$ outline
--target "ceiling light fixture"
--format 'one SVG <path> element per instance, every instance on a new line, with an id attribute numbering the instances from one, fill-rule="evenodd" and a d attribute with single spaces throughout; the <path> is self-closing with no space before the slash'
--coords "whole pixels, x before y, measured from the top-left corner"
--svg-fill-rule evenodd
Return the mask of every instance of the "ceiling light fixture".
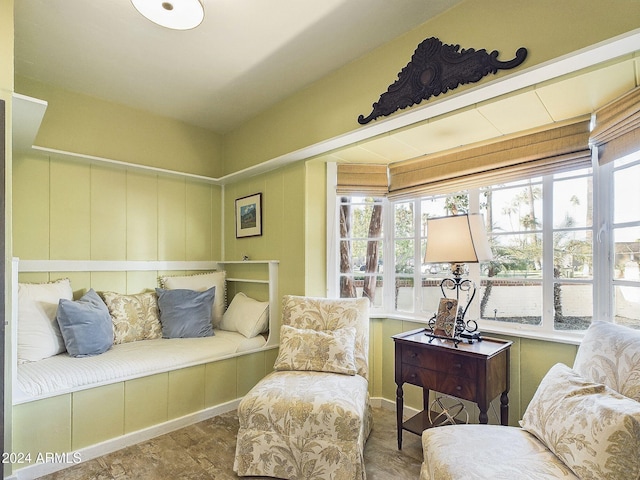
<path id="1" fill-rule="evenodd" d="M 204 8 L 200 0 L 131 0 L 134 7 L 145 17 L 151 21 L 159 25 L 170 29 L 179 30 L 186 30 L 195 28 L 204 20 Z"/>

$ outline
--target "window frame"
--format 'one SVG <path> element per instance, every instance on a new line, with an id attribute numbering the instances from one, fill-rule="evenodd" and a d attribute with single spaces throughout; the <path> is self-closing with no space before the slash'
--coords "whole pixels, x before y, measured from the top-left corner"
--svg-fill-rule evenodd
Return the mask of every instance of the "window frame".
<path id="1" fill-rule="evenodd" d="M 614 279 L 614 262 L 609 260 L 614 253 L 613 191 L 614 171 L 620 168 L 614 168 L 614 162 L 599 165 L 597 149 L 592 148 L 593 212 L 591 227 L 576 227 L 580 231 L 591 229 L 592 233 L 593 276 L 591 280 L 572 279 L 569 283 L 591 283 L 593 305 L 592 320 L 614 321 L 615 301 L 613 297 L 615 285 L 626 281 Z M 480 329 L 484 332 L 555 341 L 578 345 L 585 331 L 555 330 L 552 296 L 554 280 L 549 281 L 544 279 L 553 279 L 553 236 L 556 231 L 566 229 L 553 227 L 553 179 L 550 174 L 543 178 L 544 197 L 543 208 L 543 245 L 552 245 L 543 249 L 543 298 L 542 325 L 529 325 L 487 320 L 478 320 Z M 394 308 L 395 299 L 394 288 L 387 287 L 395 284 L 395 268 L 386 267 L 383 273 L 383 299 L 381 307 L 371 307 L 371 317 L 406 320 L 426 325 L 430 315 L 420 311 L 422 298 L 419 289 L 415 288 L 413 295 L 413 308 L 412 312 L 398 311 Z M 425 197 L 394 200 L 383 199 L 383 249 L 386 262 L 395 262 L 395 204 L 414 202 L 414 239 L 415 260 L 419 259 L 422 239 L 420 226 L 421 202 Z M 330 272 L 336 272 L 339 235 L 330 233 L 336 231 L 339 202 L 334 188 L 329 185 L 335 185 L 335 166 L 328 164 L 327 174 L 334 181 L 328 181 L 327 200 L 328 294 L 334 296 L 340 295 L 336 283 L 338 276 Z M 479 211 L 480 201 L 479 189 L 470 189 L 469 212 L 474 213 Z M 469 264 L 469 275 L 480 288 L 480 265 Z M 468 318 L 479 318 L 480 303 L 477 296 L 468 313 Z M 423 273 L 414 260 L 413 285 L 421 285 Z M 640 150 L 631 155 L 638 156 L 636 163 L 640 163 Z M 640 225 L 640 220 L 633 225 Z"/>

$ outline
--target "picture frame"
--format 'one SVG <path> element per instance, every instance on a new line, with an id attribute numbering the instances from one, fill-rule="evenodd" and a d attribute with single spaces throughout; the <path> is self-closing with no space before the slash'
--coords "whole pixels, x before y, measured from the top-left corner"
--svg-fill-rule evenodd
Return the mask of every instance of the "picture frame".
<path id="1" fill-rule="evenodd" d="M 262 235 L 262 193 L 257 193 L 251 195 L 239 198 L 235 200 L 235 211 L 236 233 L 236 238 L 242 238 Z"/>
<path id="2" fill-rule="evenodd" d="M 434 334 L 439 336 L 451 338 L 455 337 L 455 332 L 458 300 L 443 297 L 440 301 L 434 328 Z"/>

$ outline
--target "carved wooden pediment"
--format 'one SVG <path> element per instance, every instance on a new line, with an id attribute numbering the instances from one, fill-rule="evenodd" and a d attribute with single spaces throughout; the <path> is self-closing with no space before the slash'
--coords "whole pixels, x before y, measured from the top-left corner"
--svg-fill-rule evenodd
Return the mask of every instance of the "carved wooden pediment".
<path id="1" fill-rule="evenodd" d="M 505 62 L 498 60 L 498 50 L 487 53 L 485 49 L 460 49 L 460 45 L 443 44 L 438 38 L 432 37 L 420 42 L 409 62 L 400 72 L 396 81 L 381 95 L 379 100 L 373 104 L 373 111 L 366 117 L 360 115 L 357 120 L 361 124 L 365 124 L 381 116 L 387 116 L 396 111 L 419 103 L 432 97 L 456 88 L 460 85 L 477 82 L 485 76 L 500 70 L 516 68 L 527 58 L 527 48 L 521 47 L 516 51 L 515 58 Z"/>

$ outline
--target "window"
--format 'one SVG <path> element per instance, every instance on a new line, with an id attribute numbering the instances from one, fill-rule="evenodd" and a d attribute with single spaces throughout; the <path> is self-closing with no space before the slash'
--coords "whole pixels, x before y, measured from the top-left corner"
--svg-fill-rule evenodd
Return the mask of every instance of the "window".
<path id="1" fill-rule="evenodd" d="M 370 296 L 373 311 L 426 321 L 434 314 L 441 296 L 440 281 L 451 275 L 449 265 L 425 264 L 423 260 L 427 241 L 426 218 L 460 213 L 481 213 L 484 217 L 494 257 L 492 262 L 468 266 L 468 276 L 477 285 L 477 292 L 466 318 L 479 319 L 480 328 L 532 330 L 551 335 L 555 332 L 583 331 L 596 316 L 640 329 L 640 188 L 640 151 L 634 156 L 597 167 L 597 175 L 590 168 L 471 189 L 467 191 L 392 202 L 384 198 L 341 197 L 339 202 L 340 224 L 340 296 Z"/>
<path id="2" fill-rule="evenodd" d="M 613 162 L 613 220 L 612 224 L 613 246 L 612 256 L 613 260 L 613 303 L 614 321 L 624 325 L 638 327 L 640 323 L 640 274 L 639 270 L 640 260 L 640 190 L 640 152 L 636 152 L 635 156 Z"/>
<path id="3" fill-rule="evenodd" d="M 382 292 L 378 293 L 382 288 L 383 256 L 383 202 L 381 198 L 367 197 L 340 197 L 339 206 L 339 297 L 346 298 L 365 296 L 370 299 L 372 305 L 380 307 L 382 303 Z"/>

